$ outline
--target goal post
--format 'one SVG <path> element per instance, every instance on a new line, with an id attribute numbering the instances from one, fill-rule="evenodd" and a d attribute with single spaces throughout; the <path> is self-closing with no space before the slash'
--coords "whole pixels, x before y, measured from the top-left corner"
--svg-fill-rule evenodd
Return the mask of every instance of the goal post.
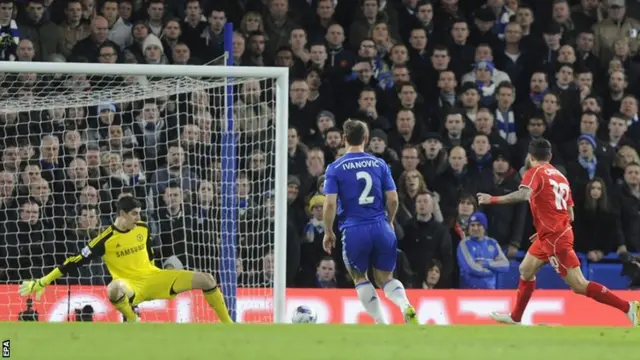
<path id="1" fill-rule="evenodd" d="M 220 242 L 219 252 L 195 254 L 199 256 L 220 257 L 205 260 L 209 264 L 216 264 L 215 269 L 232 316 L 242 322 L 241 312 L 247 301 L 259 301 L 269 320 L 279 323 L 286 322 L 287 185 L 287 146 L 289 74 L 287 68 L 214 66 L 65 63 L 25 62 L 0 62 L 0 70 L 9 86 L 0 96 L 0 118 L 13 114 L 27 114 L 79 107 L 107 110 L 116 104 L 160 97 L 176 98 L 177 103 L 199 91 L 214 91 L 221 103 L 211 105 L 224 107 L 216 112 L 221 116 L 212 121 L 220 126 L 216 139 L 219 150 L 215 162 L 220 164 L 220 178 L 217 186 L 219 205 L 219 230 L 212 230 L 210 235 Z M 246 137 L 240 136 L 234 107 L 244 85 L 255 80 L 265 81 L 271 88 L 258 90 L 270 94 L 272 101 L 261 99 L 272 114 L 269 131 L 275 138 L 269 139 L 268 148 L 263 150 L 273 161 L 269 183 L 273 185 L 272 189 L 263 189 L 264 184 L 257 187 L 270 192 L 275 210 L 272 221 L 273 245 L 273 278 L 259 284 L 240 302 L 241 286 L 236 272 L 240 241 L 238 188 L 237 180 L 241 170 L 237 167 L 240 162 L 248 162 L 244 143 Z M 75 76 L 85 76 L 91 79 L 138 78 L 146 81 L 117 83 L 95 90 L 48 92 L 49 88 L 62 85 L 60 78 L 71 79 Z M 32 85 L 31 95 L 25 97 L 16 96 L 26 82 L 20 78 L 34 74 L 39 85 Z M 175 246 L 197 252 L 198 246 L 184 242 Z M 197 264 L 189 263 L 193 257 L 185 256 L 185 267 L 197 269 Z M 0 313 L 0 320 L 15 320 L 19 314 L 11 313 L 10 318 Z M 50 184 L 52 193 L 65 188 L 61 184 Z M 185 319 L 174 318 L 177 321 L 198 321 L 191 314 Z M 184 240 L 189 238 L 189 228 L 185 219 Z M 28 126 L 44 128 L 34 118 Z M 4 150 L 8 139 L 0 139 L 0 150 Z M 21 168 L 16 170 L 16 181 L 20 185 Z M 63 134 L 49 134 L 44 131 L 38 134 L 40 138 L 50 135 L 59 136 Z M 160 189 L 147 179 L 149 189 Z M 188 103 L 177 105 L 178 110 L 192 105 Z M 253 258 L 248 260 L 257 264 L 263 260 Z M 9 294 L 2 294 L 0 298 L 13 299 Z M 216 169 L 198 169 L 215 173 Z M 152 194 L 148 200 L 150 204 L 154 202 Z M 68 303 L 68 308 L 78 305 Z M 65 192 L 61 197 L 71 195 Z M 162 194 L 153 193 L 157 198 Z M 101 158 L 105 155 L 101 148 Z M 181 135 L 176 141 L 181 142 Z"/>

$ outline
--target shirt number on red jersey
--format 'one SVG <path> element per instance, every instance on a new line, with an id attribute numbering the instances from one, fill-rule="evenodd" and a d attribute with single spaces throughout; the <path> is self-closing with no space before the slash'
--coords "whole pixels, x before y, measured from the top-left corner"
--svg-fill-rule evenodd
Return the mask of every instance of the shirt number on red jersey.
<path id="1" fill-rule="evenodd" d="M 558 259 L 554 256 L 551 256 L 548 258 L 549 262 L 556 272 L 560 273 L 560 264 Z"/>
<path id="2" fill-rule="evenodd" d="M 569 185 L 565 183 L 559 183 L 551 179 L 548 180 L 552 186 L 555 197 L 555 204 L 557 210 L 567 210 L 567 202 L 569 197 L 570 191 Z"/>

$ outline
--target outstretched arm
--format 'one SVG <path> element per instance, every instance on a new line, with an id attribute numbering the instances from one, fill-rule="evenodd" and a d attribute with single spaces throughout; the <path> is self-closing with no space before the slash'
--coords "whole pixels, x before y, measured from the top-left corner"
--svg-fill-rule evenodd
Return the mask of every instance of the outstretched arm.
<path id="1" fill-rule="evenodd" d="M 480 193 L 477 194 L 479 204 L 512 204 L 517 203 L 524 202 L 528 201 L 531 195 L 531 189 L 522 185 L 518 190 L 502 196 L 492 196 L 488 194 Z"/>
<path id="2" fill-rule="evenodd" d="M 42 278 L 40 280 L 45 287 L 63 275 L 85 264 L 89 263 L 94 259 L 103 255 L 105 250 L 104 242 L 112 235 L 113 230 L 109 227 L 88 243 L 79 253 L 69 257 L 65 260 L 63 264 L 57 267 Z"/>
<path id="3" fill-rule="evenodd" d="M 44 290 L 44 288 L 65 274 L 78 267 L 89 262 L 93 259 L 102 256 L 105 251 L 104 241 L 112 235 L 113 231 L 110 226 L 95 238 L 77 254 L 66 259 L 62 265 L 57 267 L 41 278 L 36 280 L 26 280 L 21 283 L 18 291 L 21 296 L 28 296 L 34 294 L 38 301 Z"/>

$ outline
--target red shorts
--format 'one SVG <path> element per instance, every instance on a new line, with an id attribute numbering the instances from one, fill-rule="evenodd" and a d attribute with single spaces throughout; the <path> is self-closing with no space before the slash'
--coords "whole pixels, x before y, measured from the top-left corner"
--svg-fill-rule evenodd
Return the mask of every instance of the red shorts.
<path id="1" fill-rule="evenodd" d="M 538 259 L 550 263 L 561 277 L 566 277 L 568 269 L 576 268 L 580 266 L 580 261 L 573 248 L 574 239 L 572 229 L 569 229 L 561 234 L 553 234 L 544 238 L 538 238 L 533 242 L 528 251 L 532 255 Z"/>

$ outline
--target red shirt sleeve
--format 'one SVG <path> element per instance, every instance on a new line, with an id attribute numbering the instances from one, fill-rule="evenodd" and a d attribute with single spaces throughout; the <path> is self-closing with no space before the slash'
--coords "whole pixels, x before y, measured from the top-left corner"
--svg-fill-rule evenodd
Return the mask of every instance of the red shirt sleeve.
<path id="1" fill-rule="evenodd" d="M 540 187 L 541 183 L 541 177 L 538 173 L 541 167 L 535 167 L 537 168 L 532 168 L 526 171 L 521 182 L 520 187 L 525 187 L 531 189 L 534 193 Z"/>

